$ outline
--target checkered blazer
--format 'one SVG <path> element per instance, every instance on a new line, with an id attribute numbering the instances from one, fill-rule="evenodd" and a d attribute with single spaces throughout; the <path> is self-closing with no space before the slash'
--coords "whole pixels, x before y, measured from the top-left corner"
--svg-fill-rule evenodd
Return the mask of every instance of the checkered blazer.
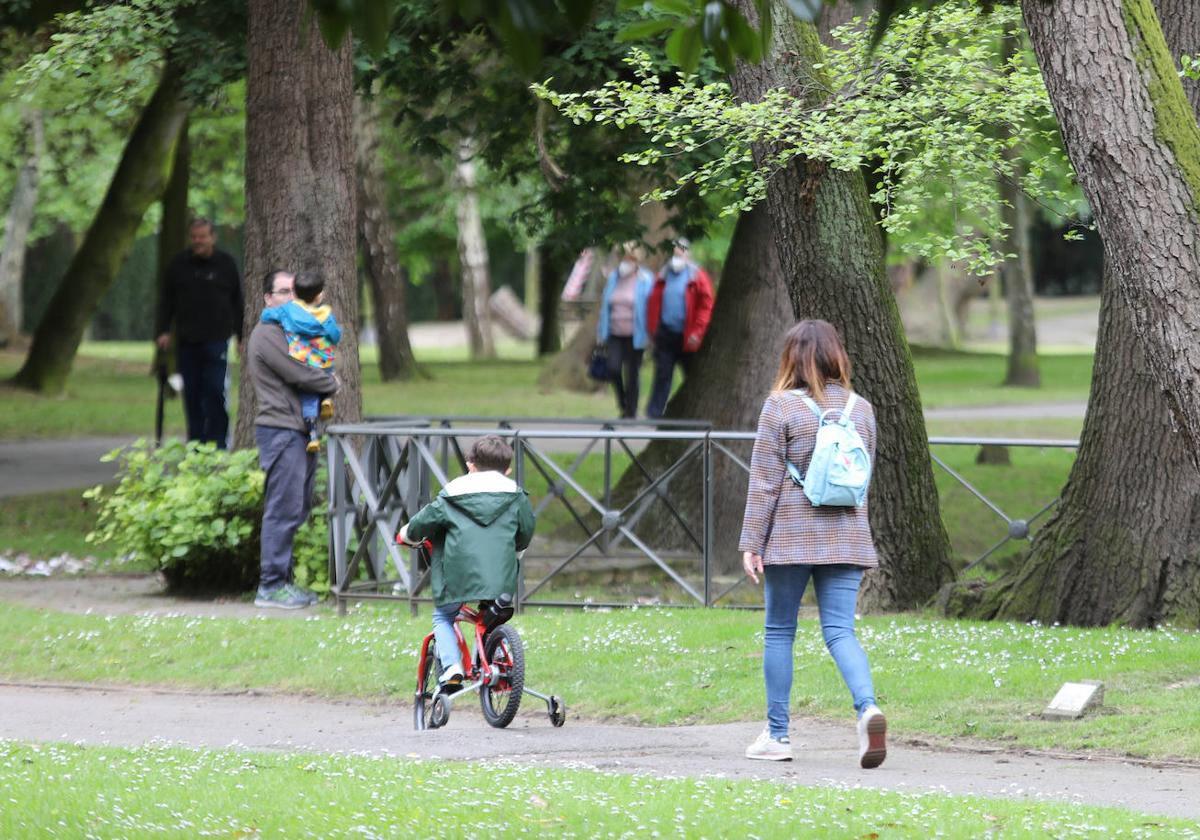
<path id="1" fill-rule="evenodd" d="M 868 567 L 879 565 L 868 521 L 868 502 L 861 507 L 814 507 L 801 489 L 787 474 L 785 463 L 790 460 L 804 474 L 814 449 L 818 418 L 799 396 L 788 392 L 774 392 L 766 399 L 759 420 L 752 457 L 748 492 L 739 550 L 762 555 L 764 564 L 850 564 Z M 860 394 L 850 415 L 875 464 L 876 424 L 873 407 Z M 831 384 L 826 387 L 823 408 L 844 408 L 849 395 L 841 385 Z"/>

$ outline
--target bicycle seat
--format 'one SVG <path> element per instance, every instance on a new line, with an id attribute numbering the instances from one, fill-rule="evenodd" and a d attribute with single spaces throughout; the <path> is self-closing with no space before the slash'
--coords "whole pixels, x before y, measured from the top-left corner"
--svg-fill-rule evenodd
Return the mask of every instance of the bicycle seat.
<path id="1" fill-rule="evenodd" d="M 504 593 L 494 600 L 488 599 L 481 601 L 479 605 L 479 613 L 483 618 L 486 632 L 490 632 L 496 627 L 508 621 L 513 615 L 515 611 L 512 594 Z"/>

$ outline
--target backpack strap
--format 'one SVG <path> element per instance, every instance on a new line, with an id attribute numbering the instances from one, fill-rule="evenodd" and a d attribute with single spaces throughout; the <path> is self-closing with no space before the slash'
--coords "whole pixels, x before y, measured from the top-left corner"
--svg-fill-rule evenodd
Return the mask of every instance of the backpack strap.
<path id="1" fill-rule="evenodd" d="M 857 394 L 851 390 L 846 404 L 842 411 L 842 418 L 846 421 L 851 421 L 851 413 L 854 406 L 857 401 Z"/>
<path id="2" fill-rule="evenodd" d="M 790 392 L 790 393 L 800 398 L 816 416 L 819 422 L 823 422 L 823 414 L 818 405 L 810 397 L 805 394 L 803 390 L 797 389 Z"/>

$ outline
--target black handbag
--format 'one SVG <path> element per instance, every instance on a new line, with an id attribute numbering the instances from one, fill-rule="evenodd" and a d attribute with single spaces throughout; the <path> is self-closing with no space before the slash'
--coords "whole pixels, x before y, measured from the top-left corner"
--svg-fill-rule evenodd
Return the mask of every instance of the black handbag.
<path id="1" fill-rule="evenodd" d="M 606 382 L 610 380 L 609 362 L 606 346 L 597 344 L 593 349 L 588 365 L 588 373 L 589 377 L 597 381 Z"/>

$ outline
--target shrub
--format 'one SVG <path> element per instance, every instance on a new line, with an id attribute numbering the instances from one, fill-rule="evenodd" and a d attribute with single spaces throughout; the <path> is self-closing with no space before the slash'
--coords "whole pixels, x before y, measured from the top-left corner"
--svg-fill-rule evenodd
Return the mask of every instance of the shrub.
<path id="1" fill-rule="evenodd" d="M 150 562 L 163 572 L 169 588 L 175 591 L 245 591 L 257 586 L 260 564 L 260 529 L 263 507 L 264 474 L 258 467 L 256 450 L 219 451 L 213 445 L 173 440 L 156 449 L 143 439 L 128 447 L 110 452 L 103 460 L 119 460 L 118 484 L 109 492 L 102 485 L 83 494 L 98 503 L 97 527 L 87 539 L 114 545 L 124 558 Z M 301 529 L 295 544 L 297 582 L 318 591 L 328 591 L 326 523 L 321 500 L 314 500 L 314 514 Z M 317 487 L 325 487 L 319 474 Z"/>

